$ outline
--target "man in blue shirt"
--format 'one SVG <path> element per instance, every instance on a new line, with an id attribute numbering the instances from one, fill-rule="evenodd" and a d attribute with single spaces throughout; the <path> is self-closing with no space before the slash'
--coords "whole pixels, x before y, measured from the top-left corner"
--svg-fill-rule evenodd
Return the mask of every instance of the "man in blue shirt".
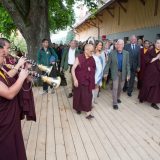
<path id="1" fill-rule="evenodd" d="M 122 52 L 117 51 L 117 55 L 118 63 L 118 71 L 121 72 L 122 72 L 122 66 L 123 56 Z"/>
<path id="2" fill-rule="evenodd" d="M 112 98 L 113 96 L 113 107 L 114 109 L 118 109 L 118 103 L 121 103 L 120 97 L 122 88 L 124 84 L 126 78 L 128 81 L 130 78 L 130 72 L 129 57 L 129 53 L 127 51 L 123 50 L 124 46 L 124 41 L 121 39 L 120 38 L 117 42 L 116 49 L 111 52 L 108 57 L 108 61 L 104 70 L 104 78 L 107 78 L 109 70 L 110 67 L 111 73 L 111 77 L 113 81 Z"/>

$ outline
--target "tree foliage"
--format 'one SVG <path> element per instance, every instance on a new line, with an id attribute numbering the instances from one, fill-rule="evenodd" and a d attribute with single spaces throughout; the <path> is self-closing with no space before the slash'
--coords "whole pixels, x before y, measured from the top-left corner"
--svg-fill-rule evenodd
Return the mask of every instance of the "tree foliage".
<path id="1" fill-rule="evenodd" d="M 67 33 L 65 44 L 66 43 L 67 44 L 72 40 L 75 38 L 75 34 L 73 30 L 72 30 Z"/>
<path id="2" fill-rule="evenodd" d="M 3 36 L 8 37 L 12 34 L 11 33 L 15 31 L 16 29 L 15 23 L 13 21 L 8 13 L 2 5 L 0 2 L 0 14 L 1 12 L 0 17 L 0 32 Z"/>
<path id="3" fill-rule="evenodd" d="M 66 28 L 68 26 L 72 26 L 75 21 L 74 16 L 73 6 L 76 2 L 77 1 L 82 1 L 80 0 L 48 0 L 49 8 L 48 7 L 49 23 L 49 28 L 51 32 L 55 32 L 58 30 L 62 30 Z M 9 37 L 13 31 L 15 31 L 17 27 L 8 13 L 2 5 L 0 1 L 0 22 L 0 34 L 1 32 L 4 36 Z M 89 9 L 91 10 L 95 10 L 97 7 L 96 1 L 94 0 L 84 0 L 83 3 L 88 6 Z M 21 1 L 17 0 L 17 5 L 21 5 Z M 28 8 L 30 4 L 29 1 L 31 0 L 28 0 L 26 6 L 28 5 Z M 26 11 L 22 10 L 22 14 L 25 14 L 25 12 Z M 21 8 L 20 6 L 19 8 Z"/>
<path id="4" fill-rule="evenodd" d="M 34 59 L 36 59 L 36 53 L 40 46 L 43 38 L 48 38 L 50 41 L 50 32 L 56 32 L 56 31 L 65 29 L 67 26 L 71 26 L 74 22 L 75 18 L 73 6 L 78 1 L 81 3 L 83 3 L 88 6 L 89 10 L 95 10 L 97 7 L 97 3 L 99 7 L 99 2 L 104 1 L 102 0 L 0 0 L 0 33 L 4 35 L 2 36 L 9 37 L 13 31 L 15 31 L 18 29 L 24 38 L 27 45 L 27 50 L 29 55 Z"/>
<path id="5" fill-rule="evenodd" d="M 74 4 L 74 0 L 66 0 L 64 4 L 63 2 L 65 1 L 60 0 L 52 1 L 54 0 L 49 0 L 49 25 L 50 31 L 54 32 L 58 30 L 62 30 L 66 28 L 67 26 L 71 26 L 74 22 L 74 12 L 72 8 L 73 4 Z"/>

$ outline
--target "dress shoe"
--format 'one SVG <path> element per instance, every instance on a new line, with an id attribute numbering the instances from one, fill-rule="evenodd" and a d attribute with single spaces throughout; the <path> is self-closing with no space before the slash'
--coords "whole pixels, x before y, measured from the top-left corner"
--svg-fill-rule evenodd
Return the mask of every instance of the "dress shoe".
<path id="1" fill-rule="evenodd" d="M 143 103 L 143 100 L 139 99 L 139 102 L 142 103 Z"/>
<path id="2" fill-rule="evenodd" d="M 151 106 L 152 107 L 157 110 L 159 110 L 159 107 L 154 103 L 152 103 Z"/>
<path id="3" fill-rule="evenodd" d="M 80 116 L 81 112 L 82 111 L 77 111 L 77 115 L 78 113 Z"/>
<path id="4" fill-rule="evenodd" d="M 132 95 L 131 93 L 127 93 L 127 94 L 130 98 Z"/>
<path id="5" fill-rule="evenodd" d="M 121 103 L 121 100 L 119 99 L 116 100 L 118 101 L 116 102 Z"/>
<path id="6" fill-rule="evenodd" d="M 126 92 L 127 90 L 127 88 L 123 88 L 123 92 Z"/>
<path id="7" fill-rule="evenodd" d="M 74 95 L 72 93 L 69 93 L 68 98 L 70 98 Z"/>
<path id="8" fill-rule="evenodd" d="M 113 105 L 113 109 L 118 110 L 118 105 Z"/>
<path id="9" fill-rule="evenodd" d="M 90 115 L 87 116 L 86 119 L 90 119 L 94 118 L 94 116 L 90 114 Z"/>

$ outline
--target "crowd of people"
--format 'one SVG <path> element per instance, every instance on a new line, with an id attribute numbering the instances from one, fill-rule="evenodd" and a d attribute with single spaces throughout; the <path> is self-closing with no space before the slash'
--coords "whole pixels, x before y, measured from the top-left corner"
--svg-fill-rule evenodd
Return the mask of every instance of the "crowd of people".
<path id="1" fill-rule="evenodd" d="M 108 83 L 108 78 L 112 83 L 112 89 L 113 109 L 119 109 L 118 103 L 122 103 L 121 98 L 121 93 L 122 91 L 127 93 L 128 97 L 132 97 L 132 93 L 135 87 L 135 80 L 137 76 L 137 87 L 139 90 L 139 94 L 137 97 L 140 103 L 147 102 L 151 103 L 151 107 L 158 110 L 159 108 L 157 104 L 160 103 L 160 39 L 157 39 L 154 44 L 146 40 L 142 41 L 138 40 L 135 35 L 132 35 L 126 45 L 122 39 L 118 39 L 113 41 L 107 40 L 103 42 L 99 40 L 89 39 L 83 43 L 73 40 L 67 45 L 59 45 L 53 44 L 49 47 L 49 41 L 43 38 L 41 46 L 37 53 L 37 63 L 48 67 L 53 66 L 49 76 L 52 77 L 57 77 L 58 74 L 63 75 L 66 79 L 68 98 L 73 97 L 73 109 L 79 114 L 85 111 L 87 120 L 95 117 L 92 113 L 92 108 L 96 106 L 98 97 L 102 87 L 102 84 Z M 32 89 L 32 83 L 33 77 L 29 75 L 28 70 L 30 70 L 32 65 L 28 63 L 26 57 L 21 57 L 16 63 L 9 55 L 10 41 L 4 38 L 0 38 L 0 129 L 0 159 L 5 160 L 15 159 L 16 160 L 27 160 L 26 156 L 21 127 L 21 120 L 25 118 L 28 120 L 36 121 L 36 117 L 34 101 Z M 49 85 L 43 81 L 43 92 L 40 94 L 47 94 L 49 90 Z M 51 93 L 54 94 L 54 89 L 51 85 Z M 42 74 L 46 74 L 44 71 Z"/>
<path id="2" fill-rule="evenodd" d="M 139 95 L 137 95 L 141 103 L 145 101 L 150 102 L 152 107 L 156 109 L 160 109 L 157 104 L 160 103 L 160 95 L 159 97 L 160 89 L 160 71 L 159 69 L 160 65 L 159 60 L 160 54 L 160 41 L 158 38 L 154 44 L 148 40 L 137 40 L 137 36 L 133 35 L 129 38 L 131 39 L 125 43 L 122 39 L 111 40 L 107 40 L 104 42 L 97 40 L 88 40 L 83 43 L 72 40 L 68 46 L 61 45 L 58 49 L 54 48 L 55 52 L 57 52 L 59 58 L 61 57 L 59 62 L 60 70 L 64 72 L 67 82 L 68 94 L 68 98 L 73 97 L 73 107 L 79 115 L 83 111 L 87 113 L 86 118 L 91 118 L 95 117 L 91 113 L 92 107 L 96 105 L 100 90 L 102 86 L 102 82 L 107 83 L 109 79 L 112 81 L 112 89 L 113 105 L 113 109 L 117 110 L 119 108 L 118 103 L 122 103 L 120 98 L 122 90 L 127 93 L 128 97 L 131 97 L 134 89 L 136 78 L 137 80 L 137 87 L 139 90 Z M 95 61 L 95 68 L 91 59 Z M 88 66 L 90 62 L 93 66 Z M 88 46 L 88 44 L 92 45 L 94 47 Z M 82 55 L 86 57 L 81 58 Z M 88 85 L 88 89 L 82 87 L 87 87 Z M 93 52 L 90 54 L 87 52 Z"/>
<path id="3" fill-rule="evenodd" d="M 159 59 L 160 55 L 159 52 L 160 48 L 159 44 L 160 42 L 159 38 L 154 44 L 148 40 L 137 40 L 137 36 L 133 35 L 129 38 L 131 39 L 125 43 L 123 39 L 107 40 L 103 42 L 98 40 L 94 40 L 94 38 L 90 38 L 86 41 L 82 43 L 75 40 L 73 40 L 67 45 L 60 45 L 52 44 L 51 49 L 58 55 L 57 68 L 58 72 L 64 73 L 66 79 L 68 91 L 68 98 L 71 98 L 73 95 L 73 107 L 79 115 L 83 111 L 87 113 L 86 118 L 91 118 L 95 117 L 91 113 L 92 107 L 96 105 L 98 96 L 103 83 L 104 84 L 111 80 L 112 84 L 113 109 L 118 109 L 118 103 L 121 103 L 121 91 L 126 92 L 130 98 L 134 89 L 135 83 L 136 78 L 137 80 L 137 88 L 139 89 L 139 93 L 138 97 L 140 102 L 146 101 L 150 102 L 152 107 L 156 109 L 160 109 L 157 104 L 160 103 L 160 96 L 158 96 L 160 92 L 160 84 Z M 44 89 L 43 94 L 49 91 Z M 42 46 L 44 45 L 42 40 Z M 93 63 L 91 59 L 95 61 Z"/>

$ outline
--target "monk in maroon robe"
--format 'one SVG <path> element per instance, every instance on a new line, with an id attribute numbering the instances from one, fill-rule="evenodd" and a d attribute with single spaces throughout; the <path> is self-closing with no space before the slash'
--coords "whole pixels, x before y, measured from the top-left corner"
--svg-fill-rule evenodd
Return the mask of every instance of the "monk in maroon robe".
<path id="1" fill-rule="evenodd" d="M 138 77 L 137 75 L 138 79 L 137 88 L 140 89 L 142 85 L 142 81 L 145 70 L 146 65 L 145 61 L 145 57 L 147 54 L 148 48 L 149 50 L 150 42 L 147 40 L 145 40 L 144 43 L 144 48 L 141 48 L 140 51 L 140 71 L 138 73 Z"/>
<path id="2" fill-rule="evenodd" d="M 155 48 L 152 49 L 148 51 L 147 55 L 145 57 L 145 65 L 146 63 L 145 71 L 143 76 L 142 87 L 140 90 L 139 94 L 139 98 L 140 102 L 146 101 L 150 102 L 152 107 L 156 109 L 160 109 L 159 108 L 157 105 L 157 103 L 160 103 L 160 39 L 158 39 L 155 44 Z"/>
<path id="3" fill-rule="evenodd" d="M 74 82 L 73 107 L 77 112 L 79 115 L 81 112 L 82 111 L 87 112 L 87 114 L 86 118 L 89 119 L 93 118 L 94 117 L 91 113 L 92 105 L 92 89 L 96 88 L 95 87 L 95 71 L 96 67 L 94 59 L 92 56 L 94 49 L 93 45 L 89 44 L 86 44 L 84 54 L 79 55 L 76 59 L 74 64 L 72 68 L 72 74 Z"/>
<path id="4" fill-rule="evenodd" d="M 3 70 L 0 67 L 0 160 L 27 160 L 25 150 L 22 134 L 21 128 L 20 113 L 20 109 L 17 95 L 22 86 L 22 85 L 24 81 L 28 75 L 28 73 L 26 70 L 22 70 L 17 80 L 14 79 L 5 74 Z M 5 57 L 2 53 L 0 48 L 0 65 L 2 65 Z"/>
<path id="5" fill-rule="evenodd" d="M 30 76 L 28 76 L 26 80 L 25 80 L 21 89 L 19 93 L 18 92 L 18 97 L 20 109 L 21 112 L 20 113 L 21 120 L 25 118 L 25 116 L 27 120 L 37 121 L 36 120 L 36 118 L 35 107 L 33 94 L 32 87 L 32 77 Z M 8 67 L 7 68 L 7 64 L 3 66 L 3 68 L 7 73 L 11 71 L 12 69 Z M 16 79 L 18 78 L 18 74 L 16 73 L 14 76 L 15 80 Z M 26 63 L 25 65 L 26 67 L 24 68 L 28 69 L 28 67 L 26 66 L 30 65 Z"/>
<path id="6" fill-rule="evenodd" d="M 26 79 L 23 84 L 23 86 L 18 95 L 18 97 L 20 105 L 19 104 L 21 113 L 20 115 L 21 119 L 24 119 L 26 117 L 27 120 L 31 120 L 36 121 L 35 105 L 34 102 L 33 94 L 32 89 L 32 84 L 31 79 L 29 76 L 27 81 L 27 79 Z M 4 38 L 0 38 L 0 45 L 2 45 L 5 53 L 5 62 L 6 64 L 10 64 L 15 66 L 14 69 L 8 68 L 8 67 L 4 65 L 3 67 L 5 71 L 6 71 L 9 76 L 10 77 L 14 77 L 16 80 L 18 77 L 18 72 L 19 68 L 23 66 L 25 64 L 26 69 L 29 69 L 31 66 L 30 67 L 28 63 L 26 63 L 26 59 L 22 57 L 19 59 L 17 65 L 16 63 L 16 59 L 9 55 L 10 43 L 10 41 Z M 22 56 L 23 54 L 21 52 L 17 52 L 18 56 Z"/>

